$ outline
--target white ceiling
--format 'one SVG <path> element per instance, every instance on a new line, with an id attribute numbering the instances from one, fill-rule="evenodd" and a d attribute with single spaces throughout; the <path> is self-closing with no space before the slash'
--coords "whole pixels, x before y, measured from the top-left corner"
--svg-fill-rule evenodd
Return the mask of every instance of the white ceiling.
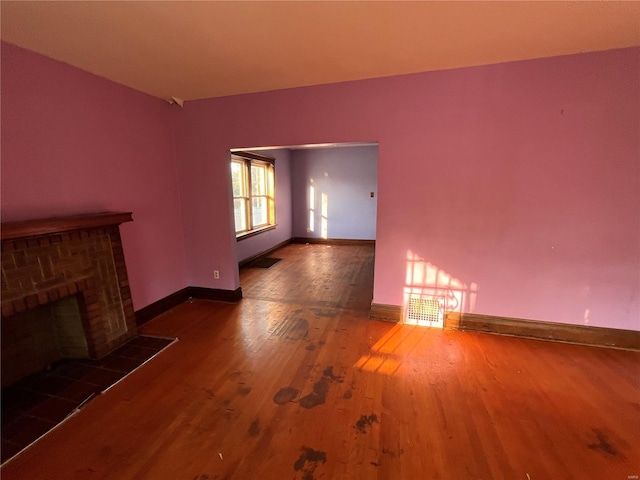
<path id="1" fill-rule="evenodd" d="M 1 1 L 1 38 L 5 41 L 45 55 L 160 98 L 176 97 L 187 100 L 452 68 L 640 45 L 640 2 L 518 2 L 300 1 L 296 2 L 244 1 L 203 2 L 171 1 Z"/>

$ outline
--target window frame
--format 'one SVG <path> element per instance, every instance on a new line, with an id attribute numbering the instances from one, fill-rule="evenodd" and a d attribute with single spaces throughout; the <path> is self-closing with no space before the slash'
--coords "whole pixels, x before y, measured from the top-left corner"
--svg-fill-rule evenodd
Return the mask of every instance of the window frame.
<path id="1" fill-rule="evenodd" d="M 237 240 L 239 240 L 276 228 L 275 189 L 275 159 L 268 157 L 248 152 L 231 151 L 231 168 L 235 164 L 241 165 L 242 187 L 241 195 L 235 195 L 233 175 L 233 170 L 231 171 L 232 179 L 232 189 L 234 216 L 234 228 Z M 254 200 L 265 198 L 266 212 L 266 223 L 254 224 Z M 252 167 L 264 168 L 264 193 L 256 193 L 252 181 Z M 236 223 L 236 201 L 244 203 L 244 214 L 247 229 L 238 230 Z"/>

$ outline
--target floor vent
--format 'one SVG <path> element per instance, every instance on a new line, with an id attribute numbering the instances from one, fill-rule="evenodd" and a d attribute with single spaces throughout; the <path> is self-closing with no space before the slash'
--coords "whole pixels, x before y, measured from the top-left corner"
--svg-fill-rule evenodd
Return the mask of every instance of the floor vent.
<path id="1" fill-rule="evenodd" d="M 443 327 L 444 302 L 442 298 L 438 297 L 409 297 L 405 310 L 405 323 L 418 325 Z"/>

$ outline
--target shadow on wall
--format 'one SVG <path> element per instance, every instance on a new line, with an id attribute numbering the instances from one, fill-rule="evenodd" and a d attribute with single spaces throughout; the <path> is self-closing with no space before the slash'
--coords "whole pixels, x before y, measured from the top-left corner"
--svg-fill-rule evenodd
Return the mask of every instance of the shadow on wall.
<path id="1" fill-rule="evenodd" d="M 445 312 L 469 313 L 474 311 L 478 289 L 478 285 L 472 282 L 468 285 L 436 266 L 426 261 L 410 250 L 407 252 L 406 267 L 406 276 L 404 292 L 404 323 L 414 325 L 427 326 L 439 328 L 443 327 Z"/>

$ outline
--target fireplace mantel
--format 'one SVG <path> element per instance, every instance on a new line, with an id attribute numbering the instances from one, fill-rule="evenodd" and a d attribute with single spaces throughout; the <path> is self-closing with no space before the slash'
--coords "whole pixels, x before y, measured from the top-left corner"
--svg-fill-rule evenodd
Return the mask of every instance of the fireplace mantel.
<path id="1" fill-rule="evenodd" d="M 60 233 L 82 229 L 102 227 L 119 224 L 133 220 L 131 212 L 103 212 L 101 213 L 76 215 L 51 218 L 9 222 L 2 223 L 1 228 L 1 240 L 11 240 Z"/>

